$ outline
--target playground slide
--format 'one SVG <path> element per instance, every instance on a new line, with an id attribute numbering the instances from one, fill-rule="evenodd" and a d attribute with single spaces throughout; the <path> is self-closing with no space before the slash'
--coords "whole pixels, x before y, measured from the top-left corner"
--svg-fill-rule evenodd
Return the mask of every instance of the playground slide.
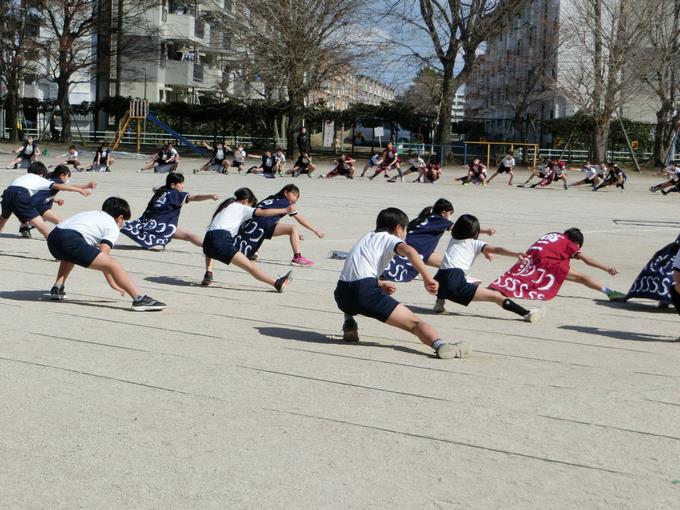
<path id="1" fill-rule="evenodd" d="M 194 144 L 178 133 L 169 126 L 159 119 L 153 114 L 149 112 L 146 118 L 155 124 L 165 132 L 180 142 L 180 143 L 199 155 L 204 155 L 205 151 Z"/>

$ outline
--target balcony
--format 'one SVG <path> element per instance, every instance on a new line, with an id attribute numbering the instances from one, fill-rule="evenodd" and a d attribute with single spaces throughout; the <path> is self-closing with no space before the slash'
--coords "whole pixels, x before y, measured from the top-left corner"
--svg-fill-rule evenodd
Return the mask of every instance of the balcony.
<path id="1" fill-rule="evenodd" d="M 166 85 L 179 87 L 190 88 L 213 89 L 218 88 L 222 78 L 222 72 L 216 67 L 212 67 L 190 61 L 168 60 L 165 72 L 165 81 Z"/>
<path id="2" fill-rule="evenodd" d="M 207 45 L 210 40 L 210 26 L 203 21 L 190 14 L 177 14 L 178 11 L 167 13 L 167 20 L 162 29 L 162 36 L 168 39 L 187 41 L 203 45 Z"/>

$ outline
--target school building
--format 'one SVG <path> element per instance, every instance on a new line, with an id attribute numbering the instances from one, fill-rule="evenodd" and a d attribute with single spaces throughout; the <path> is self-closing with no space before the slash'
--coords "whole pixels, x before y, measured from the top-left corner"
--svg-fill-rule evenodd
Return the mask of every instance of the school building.
<path id="1" fill-rule="evenodd" d="M 527 130 L 529 141 L 541 144 L 551 142 L 542 133 L 542 121 L 566 117 L 576 114 L 577 108 L 559 89 L 571 78 L 570 66 L 579 61 L 587 61 L 590 57 L 560 38 L 561 20 L 569 15 L 574 6 L 570 0 L 530 0 L 525 3 L 521 12 L 508 21 L 507 25 L 500 35 L 486 42 L 484 54 L 480 55 L 479 64 L 465 84 L 465 118 L 483 122 L 487 134 L 494 139 L 518 139 L 520 135 L 512 125 L 512 119 L 518 117 Z M 657 100 L 652 91 L 641 85 L 623 107 L 623 116 L 635 121 L 654 123 Z"/>

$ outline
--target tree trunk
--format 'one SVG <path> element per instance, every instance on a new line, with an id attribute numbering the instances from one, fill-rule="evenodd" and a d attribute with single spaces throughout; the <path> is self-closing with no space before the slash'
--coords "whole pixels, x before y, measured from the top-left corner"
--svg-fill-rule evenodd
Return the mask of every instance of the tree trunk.
<path id="1" fill-rule="evenodd" d="M 454 78 L 454 66 L 452 62 L 444 67 L 442 86 L 442 93 L 438 113 L 438 122 L 435 137 L 435 143 L 442 146 L 442 157 L 445 159 L 450 151 L 451 135 L 452 124 L 451 119 L 452 106 L 456 89 L 456 81 Z"/>
<path id="2" fill-rule="evenodd" d="M 601 122 L 595 120 L 593 128 L 591 148 L 591 161 L 599 163 L 607 160 L 606 153 L 609 134 L 609 121 Z"/>
<path id="3" fill-rule="evenodd" d="M 18 95 L 18 88 L 14 79 L 10 80 L 10 81 L 14 82 L 14 86 L 8 87 L 8 92 L 5 101 L 5 123 L 9 130 L 9 141 L 19 141 L 20 133 L 18 127 L 20 99 Z"/>
<path id="4" fill-rule="evenodd" d="M 667 132 L 668 124 L 666 120 L 669 113 L 665 105 L 662 105 L 661 109 L 656 112 L 656 121 L 653 150 L 653 158 L 654 164 L 658 166 L 664 164 L 666 155 L 668 148 L 666 141 L 667 139 Z"/>
<path id="5" fill-rule="evenodd" d="M 57 96 L 57 105 L 59 106 L 62 122 L 62 142 L 67 143 L 71 143 L 71 118 L 69 94 L 69 79 L 62 77 L 57 82 L 58 89 Z"/>

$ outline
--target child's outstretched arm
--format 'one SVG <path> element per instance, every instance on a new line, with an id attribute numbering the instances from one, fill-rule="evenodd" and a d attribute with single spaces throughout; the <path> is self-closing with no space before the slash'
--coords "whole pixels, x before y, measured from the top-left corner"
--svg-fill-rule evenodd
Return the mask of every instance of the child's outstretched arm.
<path id="1" fill-rule="evenodd" d="M 283 215 L 288 214 L 293 214 L 296 210 L 294 205 L 291 205 L 287 208 L 279 208 L 269 209 L 257 208 L 253 215 L 262 217 Z"/>
<path id="2" fill-rule="evenodd" d="M 294 217 L 300 224 L 317 235 L 317 237 L 322 238 L 326 235 L 324 232 L 318 229 L 313 225 L 305 218 L 301 214 L 296 214 Z"/>
<path id="3" fill-rule="evenodd" d="M 216 194 L 194 195 L 190 194 L 187 198 L 187 202 L 200 201 L 212 200 L 214 201 L 218 200 L 219 196 Z"/>
<path id="4" fill-rule="evenodd" d="M 492 227 L 488 227 L 490 228 L 482 228 L 480 229 L 480 233 L 482 233 L 486 235 L 491 236 L 495 235 L 496 231 L 496 229 Z"/>
<path id="5" fill-rule="evenodd" d="M 91 195 L 91 191 L 88 189 L 81 188 L 77 186 L 55 183 L 51 188 L 59 191 L 63 191 L 76 192 L 82 194 L 83 196 L 87 196 Z"/>
<path id="6" fill-rule="evenodd" d="M 488 245 L 485 245 L 482 251 L 483 255 L 489 260 L 493 260 L 493 255 L 498 255 L 512 257 L 516 257 L 520 260 L 526 259 L 526 255 L 522 252 L 517 252 L 506 249 L 506 248 Z"/>
<path id="7" fill-rule="evenodd" d="M 91 181 L 86 184 L 78 184 L 70 185 L 75 188 L 84 189 L 95 189 L 97 185 L 96 181 Z"/>
<path id="8" fill-rule="evenodd" d="M 431 294 L 436 294 L 439 285 L 437 281 L 433 279 L 426 267 L 425 263 L 424 263 L 420 254 L 415 249 L 404 242 L 397 245 L 396 250 L 397 254 L 406 257 L 414 268 L 415 268 L 422 277 L 426 290 Z"/>
<path id="9" fill-rule="evenodd" d="M 575 259 L 583 261 L 587 265 L 600 269 L 608 273 L 613 276 L 618 274 L 618 270 L 616 268 L 603 265 L 594 259 L 583 254 L 579 252 L 574 257 Z"/>

